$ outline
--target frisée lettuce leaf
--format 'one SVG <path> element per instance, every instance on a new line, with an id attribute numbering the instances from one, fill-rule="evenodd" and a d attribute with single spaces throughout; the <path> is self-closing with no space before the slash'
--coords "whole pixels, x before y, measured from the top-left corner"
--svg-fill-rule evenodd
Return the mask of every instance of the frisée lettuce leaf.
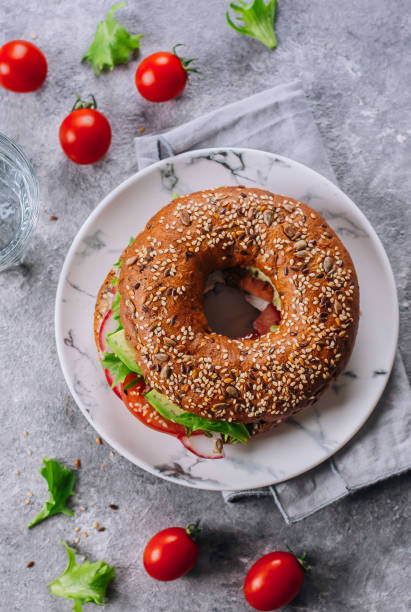
<path id="1" fill-rule="evenodd" d="M 87 60 L 92 64 L 95 74 L 99 74 L 101 70 L 106 69 L 113 70 L 115 65 L 128 62 L 130 54 L 136 49 L 139 48 L 142 35 L 131 35 L 113 16 L 116 11 L 122 7 L 127 6 L 127 2 L 119 2 L 112 7 L 108 12 L 104 21 L 98 23 L 93 42 L 87 51 L 83 56 L 81 61 Z"/>
<path id="2" fill-rule="evenodd" d="M 27 527 L 31 528 L 46 519 L 58 513 L 62 513 L 70 516 L 74 516 L 74 512 L 67 506 L 67 499 L 74 494 L 75 476 L 74 470 L 68 469 L 55 460 L 43 457 L 43 466 L 40 470 L 40 474 L 44 477 L 48 485 L 49 495 L 49 499 L 35 518 L 30 523 Z"/>
<path id="3" fill-rule="evenodd" d="M 63 541 L 62 543 L 66 549 L 68 557 L 68 565 L 64 572 L 55 580 L 48 585 L 51 593 L 54 595 L 70 600 L 74 603 L 73 612 L 83 612 L 83 603 L 90 602 L 100 605 L 104 605 L 107 587 L 109 583 L 115 576 L 115 568 L 100 560 L 93 563 L 86 561 L 81 564 L 76 564 L 75 551 Z"/>

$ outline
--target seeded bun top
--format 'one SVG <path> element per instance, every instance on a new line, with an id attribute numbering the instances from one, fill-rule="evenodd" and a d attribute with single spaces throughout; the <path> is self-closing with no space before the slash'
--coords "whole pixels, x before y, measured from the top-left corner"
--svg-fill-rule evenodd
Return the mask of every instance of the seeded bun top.
<path id="1" fill-rule="evenodd" d="M 175 199 L 156 214 L 122 255 L 123 263 L 119 280 L 121 320 L 147 383 L 184 409 L 206 418 L 254 424 L 255 432 L 277 424 L 316 400 L 344 367 L 350 355 L 357 331 L 359 312 L 359 292 L 356 274 L 351 258 L 341 242 L 321 216 L 306 205 L 292 199 L 254 188 L 222 187 L 217 189 L 198 192 Z M 203 291 L 206 278 L 211 271 L 236 266 L 255 266 L 268 276 L 279 292 L 282 304 L 282 316 L 279 328 L 256 339 L 233 339 L 214 333 L 209 329 L 203 310 Z"/>

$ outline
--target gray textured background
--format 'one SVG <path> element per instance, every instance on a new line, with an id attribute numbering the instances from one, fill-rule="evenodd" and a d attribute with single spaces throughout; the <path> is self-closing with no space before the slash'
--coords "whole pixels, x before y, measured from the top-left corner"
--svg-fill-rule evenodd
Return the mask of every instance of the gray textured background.
<path id="1" fill-rule="evenodd" d="M 110 451 L 108 445 L 96 446 L 94 433 L 72 400 L 59 367 L 54 342 L 53 313 L 56 284 L 66 252 L 79 227 L 103 196 L 135 171 L 133 139 L 141 125 L 150 134 L 267 87 L 300 76 L 340 185 L 367 215 L 382 238 L 395 271 L 401 310 L 401 351 L 411 372 L 409 266 L 411 115 L 411 14 L 409 0 L 356 0 L 280 1 L 276 28 L 279 46 L 271 53 L 256 41 L 239 36 L 225 25 L 224 0 L 132 1 L 118 13 L 118 19 L 134 33 L 143 33 L 142 56 L 183 41 L 188 56 L 199 56 L 203 74 L 194 78 L 181 99 L 158 106 L 142 101 L 135 92 L 134 75 L 137 61 L 98 78 L 78 61 L 90 43 L 97 21 L 111 5 L 110 0 L 99 2 L 66 1 L 0 0 L 0 43 L 15 38 L 30 39 L 34 33 L 50 64 L 47 83 L 35 94 L 19 95 L 0 90 L 0 130 L 17 141 L 32 160 L 40 181 L 42 198 L 38 228 L 23 268 L 0 275 L 1 432 L 0 491 L 1 610 L 69 611 L 70 604 L 49 595 L 46 585 L 65 568 L 65 553 L 59 542 L 64 538 L 73 544 L 76 524 L 88 532 L 77 548 L 91 559 L 102 558 L 117 567 L 117 577 L 110 592 L 110 612 L 247 610 L 240 587 L 246 569 L 257 556 L 288 543 L 294 550 L 308 549 L 315 568 L 290 610 L 325 612 L 402 612 L 409 609 L 409 475 L 394 479 L 348 498 L 291 527 L 287 527 L 270 500 L 262 498 L 225 506 L 220 494 L 181 488 L 150 476 Z M 183 524 L 199 516 L 206 526 L 198 565 L 188 577 L 171 584 L 156 583 L 146 576 L 140 562 L 143 545 L 152 533 L 171 524 Z M 77 94 L 95 93 L 113 128 L 113 144 L 104 161 L 93 167 L 77 167 L 66 159 L 58 146 L 58 127 Z M 45 453 L 71 464 L 79 457 L 82 462 L 74 505 L 76 518 L 56 517 L 28 532 L 26 526 L 45 498 L 45 483 L 35 477 Z M 92 526 L 95 520 L 107 528 L 99 534 Z M 109 502 L 120 505 L 117 513 L 108 508 Z M 35 560 L 34 568 L 26 569 L 29 560 Z M 31 505 L 23 504 L 32 491 Z M 50 214 L 60 217 L 56 222 L 49 221 Z"/>

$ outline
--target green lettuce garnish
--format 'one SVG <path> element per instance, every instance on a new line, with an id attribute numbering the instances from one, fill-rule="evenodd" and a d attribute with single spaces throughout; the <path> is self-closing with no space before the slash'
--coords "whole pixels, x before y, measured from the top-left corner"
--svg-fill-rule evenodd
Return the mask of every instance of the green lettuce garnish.
<path id="1" fill-rule="evenodd" d="M 109 371 L 111 375 L 113 380 L 112 387 L 116 386 L 119 383 L 123 383 L 128 374 L 133 373 L 121 360 L 116 354 L 112 353 L 105 353 L 101 361 L 103 368 Z"/>
<path id="2" fill-rule="evenodd" d="M 40 468 L 40 473 L 47 481 L 50 497 L 39 513 L 27 527 L 31 528 L 44 520 L 58 513 L 62 513 L 70 516 L 74 516 L 74 512 L 67 506 L 67 499 L 74 494 L 75 476 L 75 472 L 63 466 L 56 460 L 49 459 L 48 457 L 44 457 L 43 460 L 44 467 Z"/>
<path id="3" fill-rule="evenodd" d="M 105 20 L 98 23 L 94 39 L 88 50 L 83 56 L 81 61 L 88 60 L 92 65 L 97 76 L 103 69 L 113 70 L 114 66 L 118 64 L 127 63 L 132 52 L 139 47 L 142 35 L 130 35 L 125 28 L 116 21 L 113 16 L 116 11 L 122 7 L 127 6 L 127 2 L 119 2 L 112 7 L 108 12 Z"/>
<path id="4" fill-rule="evenodd" d="M 210 420 L 183 410 L 171 402 L 163 395 L 156 390 L 152 390 L 145 395 L 148 402 L 165 418 L 185 427 L 188 435 L 197 430 L 202 430 L 206 433 L 213 433 L 211 432 L 221 433 L 226 442 L 229 438 L 232 443 L 242 443 L 247 444 L 250 434 L 246 426 L 242 424 L 233 423 L 222 421 L 216 421 Z"/>
<path id="5" fill-rule="evenodd" d="M 270 49 L 276 48 L 277 44 L 274 28 L 274 21 L 277 5 L 277 0 L 269 0 L 268 4 L 265 4 L 264 0 L 252 0 L 250 5 L 243 0 L 237 0 L 238 4 L 231 2 L 230 7 L 237 13 L 236 17 L 240 20 L 238 24 L 234 23 L 231 18 L 227 10 L 226 15 L 227 21 L 230 26 L 240 34 L 249 36 L 258 40 Z"/>
<path id="6" fill-rule="evenodd" d="M 66 549 L 68 557 L 68 565 L 64 572 L 55 580 L 48 585 L 52 594 L 70 600 L 74 603 L 72 610 L 75 612 L 83 612 L 83 604 L 87 602 L 92 602 L 98 605 L 104 605 L 104 601 L 108 584 L 115 576 L 115 568 L 110 566 L 105 561 L 98 561 L 94 563 L 87 561 L 81 564 L 76 564 L 75 553 L 64 541 L 62 543 Z"/>

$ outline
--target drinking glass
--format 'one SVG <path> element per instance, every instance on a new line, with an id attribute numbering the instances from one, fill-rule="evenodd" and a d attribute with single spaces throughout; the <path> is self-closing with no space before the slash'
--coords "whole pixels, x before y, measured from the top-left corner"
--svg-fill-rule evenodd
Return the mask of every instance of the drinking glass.
<path id="1" fill-rule="evenodd" d="M 39 211 L 39 187 L 37 179 L 31 164 L 22 151 L 11 139 L 0 132 L 0 272 L 21 263 L 32 233 L 36 225 Z"/>

